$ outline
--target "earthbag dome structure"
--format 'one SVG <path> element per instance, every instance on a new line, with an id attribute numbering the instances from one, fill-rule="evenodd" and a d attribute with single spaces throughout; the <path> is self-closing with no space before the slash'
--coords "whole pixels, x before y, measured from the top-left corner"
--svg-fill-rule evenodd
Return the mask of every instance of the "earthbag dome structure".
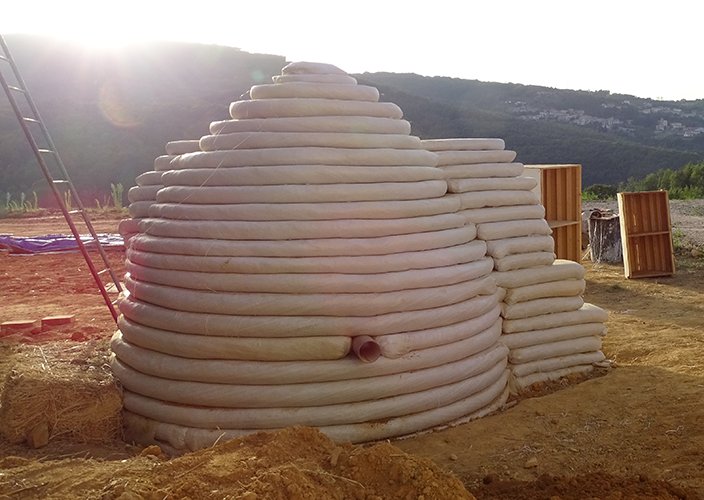
<path id="1" fill-rule="evenodd" d="M 253 86 L 248 99 L 230 104 L 231 120 L 211 123 L 209 135 L 200 139 L 200 151 L 180 154 L 155 166 L 162 175 L 150 174 L 149 185 L 160 186 L 146 208 L 148 217 L 139 219 L 128 248 L 126 285 L 131 295 L 120 304 L 119 330 L 112 339 L 112 369 L 123 385 L 127 437 L 140 442 L 165 442 L 177 449 L 195 449 L 250 432 L 298 424 L 316 426 L 334 439 L 358 442 L 403 435 L 484 415 L 501 407 L 508 396 L 507 348 L 498 342 L 502 330 L 500 293 L 491 275 L 493 260 L 486 256 L 486 243 L 476 239 L 476 227 L 459 214 L 460 197 L 446 196 L 447 184 L 434 153 L 424 150 L 396 104 L 380 102 L 377 89 L 362 84 L 332 65 L 292 62 L 272 84 Z"/>

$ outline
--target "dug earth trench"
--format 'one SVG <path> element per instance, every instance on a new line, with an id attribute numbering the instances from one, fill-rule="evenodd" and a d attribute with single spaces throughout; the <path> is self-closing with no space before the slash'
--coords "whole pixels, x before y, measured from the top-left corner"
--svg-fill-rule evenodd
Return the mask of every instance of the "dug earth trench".
<path id="1" fill-rule="evenodd" d="M 53 435 L 46 446 L 35 448 L 0 440 L 0 497 L 29 498 L 472 498 L 601 498 L 704 498 L 704 268 L 703 261 L 680 255 L 675 277 L 626 281 L 621 267 L 586 263 L 588 284 L 585 299 L 610 311 L 603 351 L 615 366 L 587 380 L 574 380 L 537 388 L 531 396 L 512 401 L 505 411 L 470 423 L 386 443 L 363 446 L 335 445 L 314 430 L 296 427 L 274 435 L 260 434 L 180 457 L 168 458 L 158 449 L 132 446 L 117 439 L 99 440 Z M 79 253 L 14 257 L 0 252 L 0 322 L 63 314 L 75 315 L 74 322 L 32 335 L 16 334 L 0 338 L 0 380 L 24 370 L 22 364 L 46 358 L 49 370 L 55 357 L 80 371 L 101 371 L 108 355 L 108 340 L 114 329 L 113 320 L 96 292 Z M 23 223 L 0 221 L 0 233 L 22 234 L 16 228 L 34 228 L 36 234 L 65 231 L 60 218 Z M 122 253 L 110 251 L 118 272 L 122 272 Z M 108 231 L 117 221 L 104 221 Z"/>

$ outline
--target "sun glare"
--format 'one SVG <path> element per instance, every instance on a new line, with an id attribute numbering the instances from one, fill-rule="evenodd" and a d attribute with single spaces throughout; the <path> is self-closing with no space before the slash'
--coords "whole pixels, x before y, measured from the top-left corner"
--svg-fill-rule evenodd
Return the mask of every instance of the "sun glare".
<path id="1" fill-rule="evenodd" d="M 31 8 L 42 14 L 29 13 L 29 7 L 19 4 L 13 8 L 8 6 L 9 11 L 0 24 L 0 32 L 8 33 L 17 32 L 32 33 L 49 37 L 67 40 L 88 49 L 115 49 L 131 44 L 155 40 L 160 38 L 159 24 L 153 22 L 158 16 L 159 8 L 165 6 L 160 2 L 136 2 L 132 0 L 126 0 L 119 3 L 78 0 L 69 0 L 61 2 L 39 2 Z"/>
<path id="2" fill-rule="evenodd" d="M 98 51 L 107 50 L 115 50 L 131 44 L 143 41 L 149 41 L 148 39 L 132 38 L 126 38 L 123 33 L 108 32 L 85 32 L 69 34 L 63 33 L 45 33 L 49 36 L 63 39 L 86 50 L 94 50 Z"/>
<path id="3" fill-rule="evenodd" d="M 282 55 L 291 60 L 330 62 L 350 72 L 379 71 L 414 72 L 419 74 L 597 90 L 604 89 L 638 95 L 701 98 L 701 69 L 692 63 L 695 49 L 700 46 L 698 24 L 703 8 L 688 0 L 670 0 L 667 8 L 656 8 L 647 1 L 637 9 L 611 0 L 593 0 L 586 6 L 548 0 L 525 2 L 518 0 L 498 0 L 494 2 L 459 2 L 436 0 L 432 9 L 419 9 L 416 2 L 379 2 L 375 0 L 359 0 L 341 16 L 334 3 L 322 0 L 269 0 L 265 6 L 229 0 L 210 0 L 206 3 L 176 0 L 35 0 L 31 2 L 8 2 L 0 19 L 0 34 L 28 33 L 70 40 L 88 50 L 118 50 L 123 46 L 159 40 L 235 46 L 245 51 Z"/>

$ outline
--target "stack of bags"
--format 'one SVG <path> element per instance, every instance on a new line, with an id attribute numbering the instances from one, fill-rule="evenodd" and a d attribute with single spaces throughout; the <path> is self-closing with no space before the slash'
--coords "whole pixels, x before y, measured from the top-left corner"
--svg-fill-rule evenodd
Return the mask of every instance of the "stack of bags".
<path id="1" fill-rule="evenodd" d="M 601 350 L 601 338 L 606 332 L 607 313 L 599 307 L 584 302 L 581 296 L 585 288 L 584 269 L 579 263 L 565 260 L 556 260 L 553 265 L 494 273 L 498 285 L 506 290 L 502 314 L 504 318 L 502 341 L 509 348 L 512 374 L 512 389 L 516 392 L 521 392 L 536 383 L 554 380 L 573 374 L 584 374 L 593 370 L 594 364 L 605 360 Z"/>
<path id="2" fill-rule="evenodd" d="M 378 102 L 379 93 L 329 64 L 294 63 L 285 68 L 274 84 L 253 86 L 250 100 L 231 104 L 232 119 L 211 124 L 211 135 L 201 138 L 199 151 L 172 158 L 160 179 L 163 184 L 127 251 L 129 297 L 120 303 L 119 330 L 112 339 L 113 369 L 123 385 L 127 436 L 140 442 L 161 441 L 181 450 L 205 447 L 219 439 L 296 424 L 316 426 L 335 439 L 357 442 L 391 437 L 480 416 L 501 407 L 508 396 L 507 348 L 501 344 L 500 292 L 491 276 L 494 261 L 486 256 L 486 243 L 476 239 L 476 227 L 459 214 L 460 196 L 446 196 L 447 186 L 443 172 L 435 167 L 438 156 L 423 149 L 395 104 Z"/>
<path id="3" fill-rule="evenodd" d="M 199 140 L 183 140 L 179 141 L 171 141 L 166 144 L 166 155 L 161 155 L 154 160 L 154 170 L 141 173 L 135 180 L 137 185 L 132 187 L 128 192 L 129 209 L 130 218 L 121 220 L 117 228 L 127 246 L 132 238 L 139 233 L 139 220 L 149 217 L 149 209 L 156 201 L 156 194 L 163 186 L 161 178 L 162 172 L 168 170 L 171 161 L 179 155 L 199 151 Z"/>
<path id="4" fill-rule="evenodd" d="M 502 342 L 510 348 L 511 387 L 514 392 L 521 392 L 535 383 L 556 379 L 574 373 L 585 373 L 593 369 L 593 363 L 602 362 L 601 337 L 605 332 L 606 313 L 598 307 L 584 303 L 582 296 L 585 287 L 584 268 L 577 263 L 555 259 L 551 230 L 544 218 L 545 212 L 533 190 L 538 180 L 521 176 L 523 164 L 513 162 L 516 153 L 504 149 L 504 142 L 499 139 L 444 139 L 423 141 L 423 146 L 439 155 L 438 167 L 446 173 L 450 193 L 458 193 L 461 201 L 461 212 L 467 222 L 476 224 L 478 238 L 487 242 L 487 254 L 494 259 L 494 277 L 498 286 L 505 290 L 502 307 L 503 331 Z"/>

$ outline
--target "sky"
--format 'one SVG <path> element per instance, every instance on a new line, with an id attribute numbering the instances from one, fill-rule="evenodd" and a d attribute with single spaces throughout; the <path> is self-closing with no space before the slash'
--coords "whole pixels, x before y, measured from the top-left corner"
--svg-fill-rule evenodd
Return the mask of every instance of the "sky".
<path id="1" fill-rule="evenodd" d="M 382 71 L 539 85 L 566 89 L 602 90 L 664 100 L 704 99 L 704 76 L 702 24 L 704 3 L 699 0 L 581 0 L 431 0 L 422 2 L 414 0 L 247 0 L 166 1 L 162 0 L 59 0 L 7 1 L 0 8 L 0 33 L 34 33 L 70 39 L 97 50 L 152 40 L 170 40 L 234 46 L 250 52 L 284 55 L 289 61 L 329 62 L 351 73 Z"/>

